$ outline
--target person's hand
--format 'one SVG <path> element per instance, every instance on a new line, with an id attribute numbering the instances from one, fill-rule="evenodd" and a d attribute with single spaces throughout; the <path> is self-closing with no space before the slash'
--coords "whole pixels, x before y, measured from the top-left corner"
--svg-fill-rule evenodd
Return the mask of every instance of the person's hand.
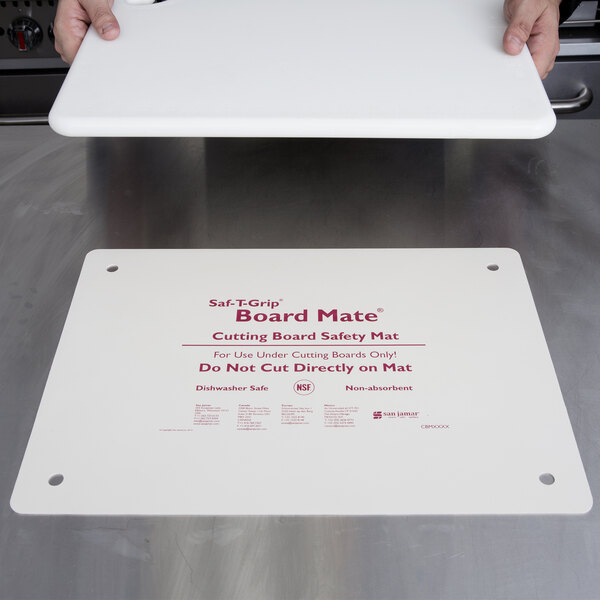
<path id="1" fill-rule="evenodd" d="M 504 7 L 504 13 L 509 24 L 503 39 L 503 47 L 508 54 L 518 55 L 527 43 L 540 77 L 544 79 L 553 67 L 555 59 L 560 47 L 558 33 L 560 0 L 505 0 Z"/>
<path id="2" fill-rule="evenodd" d="M 104 40 L 114 40 L 119 34 L 120 30 L 118 22 L 111 9 L 115 0 L 59 0 L 56 17 L 54 23 L 55 46 L 56 50 L 64 61 L 71 64 L 91 23 Z"/>

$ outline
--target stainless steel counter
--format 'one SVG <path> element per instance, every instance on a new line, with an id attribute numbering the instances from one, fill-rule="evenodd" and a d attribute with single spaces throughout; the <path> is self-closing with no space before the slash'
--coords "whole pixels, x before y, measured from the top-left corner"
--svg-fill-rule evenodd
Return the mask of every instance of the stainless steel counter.
<path id="1" fill-rule="evenodd" d="M 566 599 L 600 599 L 600 121 L 561 121 L 552 136 L 538 141 L 194 140 L 81 140 L 60 138 L 46 128 L 3 128 L 0 132 L 0 596 L 1 600 L 36 599 L 370 599 Z M 9 500 L 85 253 L 94 248 L 281 247 L 454 247 L 458 246 L 510 246 L 522 255 L 597 506 L 587 516 L 310 518 L 133 518 L 27 517 L 12 513 Z"/>

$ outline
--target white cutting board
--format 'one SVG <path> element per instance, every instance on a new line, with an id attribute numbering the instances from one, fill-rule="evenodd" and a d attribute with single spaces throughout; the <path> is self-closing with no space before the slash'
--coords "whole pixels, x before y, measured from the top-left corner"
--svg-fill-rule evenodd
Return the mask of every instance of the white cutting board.
<path id="1" fill-rule="evenodd" d="M 221 514 L 512 514 L 585 513 L 593 501 L 519 255 L 506 249 L 406 250 L 347 250 L 100 250 L 87 256 L 10 503 L 16 512 L 34 514 L 216 515 Z"/>
<path id="2" fill-rule="evenodd" d="M 555 117 L 527 49 L 517 58 L 504 54 L 501 40 L 506 26 L 500 0 L 169 0 L 156 4 L 138 4 L 117 0 L 113 9 L 121 24 L 121 35 L 116 41 L 106 42 L 90 29 L 51 112 L 50 124 L 58 133 L 74 136 L 183 136 L 450 138 L 536 138 L 548 134 L 555 127 Z"/>

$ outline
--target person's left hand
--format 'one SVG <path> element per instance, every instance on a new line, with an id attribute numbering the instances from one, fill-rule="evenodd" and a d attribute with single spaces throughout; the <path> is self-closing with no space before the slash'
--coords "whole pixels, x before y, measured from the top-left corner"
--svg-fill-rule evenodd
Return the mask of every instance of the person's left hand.
<path id="1" fill-rule="evenodd" d="M 527 43 L 540 77 L 544 79 L 553 68 L 555 59 L 560 47 L 558 33 L 560 0 L 505 0 L 504 7 L 504 13 L 509 25 L 504 35 L 503 42 L 504 49 L 509 54 L 518 55 Z"/>

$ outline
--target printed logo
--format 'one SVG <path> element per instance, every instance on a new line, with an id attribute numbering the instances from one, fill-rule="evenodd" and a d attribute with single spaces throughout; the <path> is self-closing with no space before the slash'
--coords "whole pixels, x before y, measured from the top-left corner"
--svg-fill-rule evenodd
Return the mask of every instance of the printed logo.
<path id="1" fill-rule="evenodd" d="M 315 389 L 314 383 L 308 380 L 304 379 L 295 382 L 293 387 L 295 392 L 300 395 L 308 395 L 312 393 Z"/>
<path id="2" fill-rule="evenodd" d="M 406 411 L 373 411 L 373 419 L 380 419 L 384 418 L 389 419 L 418 419 L 420 414 L 418 411 L 414 412 Z"/>

